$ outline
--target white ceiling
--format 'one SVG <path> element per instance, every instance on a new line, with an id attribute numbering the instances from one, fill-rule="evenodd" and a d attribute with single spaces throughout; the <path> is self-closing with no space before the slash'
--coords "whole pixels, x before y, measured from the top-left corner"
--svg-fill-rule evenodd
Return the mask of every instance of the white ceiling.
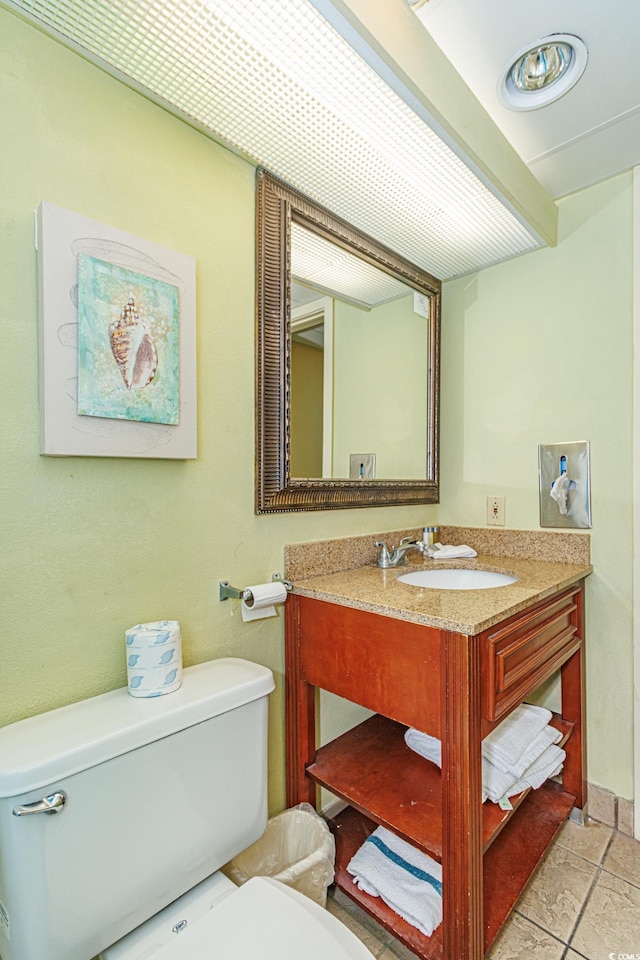
<path id="1" fill-rule="evenodd" d="M 537 0 L 527 3 L 516 0 L 429 0 L 417 10 L 418 18 L 543 186 L 555 199 L 640 164 L 640 4 L 635 0 L 609 0 L 605 5 L 591 0 Z M 551 33 L 567 33 L 579 36 L 587 46 L 589 56 L 585 73 L 575 86 L 559 100 L 538 110 L 511 111 L 498 100 L 497 87 L 503 72 L 521 48 Z"/>

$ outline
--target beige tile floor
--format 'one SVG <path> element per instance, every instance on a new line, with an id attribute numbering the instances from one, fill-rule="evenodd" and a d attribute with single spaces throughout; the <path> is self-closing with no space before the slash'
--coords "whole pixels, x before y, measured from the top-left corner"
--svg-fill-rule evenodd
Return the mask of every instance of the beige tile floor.
<path id="1" fill-rule="evenodd" d="M 584 828 L 568 821 L 563 827 L 537 871 L 523 892 L 512 914 L 488 956 L 492 960 L 640 960 L 640 843 L 599 822 L 591 821 Z M 341 891 L 331 890 L 327 907 L 362 940 L 377 960 L 415 960 L 415 955 L 379 926 Z"/>

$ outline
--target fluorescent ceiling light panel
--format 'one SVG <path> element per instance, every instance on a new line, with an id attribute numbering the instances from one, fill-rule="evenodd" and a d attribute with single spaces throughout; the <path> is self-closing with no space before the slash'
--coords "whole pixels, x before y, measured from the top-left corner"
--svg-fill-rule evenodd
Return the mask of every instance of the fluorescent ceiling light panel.
<path id="1" fill-rule="evenodd" d="M 540 246 L 537 238 L 492 193 L 351 47 L 307 0 L 91 0 L 0 0 L 4 5 L 19 10 L 105 68 L 149 92 L 151 96 L 311 197 L 358 228 L 441 279 L 465 273 Z"/>

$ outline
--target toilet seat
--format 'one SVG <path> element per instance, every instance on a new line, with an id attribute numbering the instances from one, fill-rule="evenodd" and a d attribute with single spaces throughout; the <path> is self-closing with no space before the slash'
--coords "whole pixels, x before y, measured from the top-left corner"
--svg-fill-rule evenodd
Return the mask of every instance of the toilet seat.
<path id="1" fill-rule="evenodd" d="M 196 922 L 158 950 L 149 960 L 213 960 L 220 957 L 230 960 L 298 960 L 303 957 L 307 960 L 373 960 L 373 955 L 351 931 L 316 903 L 294 890 L 270 878 L 253 878 L 217 904 Z"/>

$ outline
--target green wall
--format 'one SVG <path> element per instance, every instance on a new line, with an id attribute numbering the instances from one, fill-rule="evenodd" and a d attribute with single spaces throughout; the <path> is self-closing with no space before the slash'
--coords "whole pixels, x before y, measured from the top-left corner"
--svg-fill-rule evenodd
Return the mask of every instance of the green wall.
<path id="1" fill-rule="evenodd" d="M 181 620 L 186 665 L 226 655 L 249 657 L 274 669 L 278 683 L 270 718 L 270 805 L 273 812 L 284 805 L 282 618 L 243 624 L 235 602 L 218 603 L 216 586 L 221 578 L 239 585 L 261 581 L 282 568 L 283 544 L 446 522 L 483 526 L 486 495 L 507 495 L 507 527 L 538 527 L 537 444 L 587 438 L 592 444 L 593 560 L 596 570 L 588 584 L 589 779 L 623 796 L 632 796 L 631 485 L 631 176 L 624 175 L 560 203 L 560 244 L 445 285 L 443 308 L 441 506 L 392 508 L 263 517 L 254 516 L 254 171 L 249 165 L 6 12 L 0 10 L 0 108 L 4 133 L 0 165 L 0 331 L 2 336 L 0 510 L 3 617 L 0 725 L 126 684 L 122 632 L 134 622 L 168 616 Z M 193 255 L 197 260 L 198 460 L 186 462 L 87 458 L 52 459 L 39 456 L 36 279 L 32 213 L 43 199 Z"/>
<path id="2" fill-rule="evenodd" d="M 257 517 L 254 512 L 254 168 L 10 14 L 0 10 L 0 114 L 3 119 L 3 148 L 0 154 L 0 326 L 4 371 L 0 381 L 2 452 L 0 471 L 0 577 L 3 611 L 0 725 L 126 684 L 123 631 L 135 622 L 168 617 L 181 621 L 186 665 L 230 654 L 256 660 L 274 669 L 279 686 L 270 703 L 270 808 L 284 807 L 284 766 L 282 672 L 282 617 L 243 624 L 237 603 L 217 601 L 218 581 L 225 578 L 237 585 L 264 581 L 281 568 L 284 543 L 411 527 L 435 521 L 437 507 L 405 507 Z M 39 455 L 36 280 L 33 213 L 43 199 L 195 256 L 197 264 L 198 460 L 183 462 L 90 458 L 46 458 Z"/>
<path id="3" fill-rule="evenodd" d="M 443 298 L 442 365 L 442 483 L 441 522 L 484 526 L 487 495 L 506 495 L 506 527 L 537 529 L 539 525 L 537 444 L 589 439 L 591 448 L 593 575 L 587 580 L 588 779 L 628 799 L 633 796 L 632 727 L 632 271 L 632 185 L 630 172 L 567 198 L 559 204 L 559 244 L 444 285 Z"/>
<path id="4" fill-rule="evenodd" d="M 427 463 L 427 416 L 428 320 L 414 312 L 412 294 L 366 310 L 338 299 L 334 300 L 334 388 L 333 477 L 349 477 L 350 453 L 375 453 L 377 478 L 425 479 Z"/>

